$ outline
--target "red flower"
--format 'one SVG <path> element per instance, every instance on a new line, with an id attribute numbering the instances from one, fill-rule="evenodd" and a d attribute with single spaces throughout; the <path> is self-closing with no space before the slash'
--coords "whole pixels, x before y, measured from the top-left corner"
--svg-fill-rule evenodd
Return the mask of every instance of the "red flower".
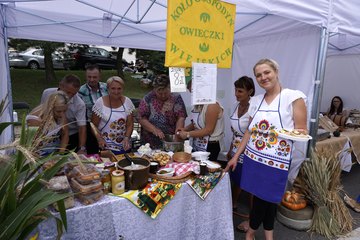
<path id="1" fill-rule="evenodd" d="M 255 148 L 256 146 L 257 150 L 261 150 L 260 151 L 264 149 L 266 145 L 264 141 L 260 140 L 257 140 L 255 143 Z"/>
<path id="2" fill-rule="evenodd" d="M 263 130 L 267 130 L 269 127 L 270 126 L 268 121 L 266 120 L 261 120 L 259 123 L 259 128 Z"/>
<path id="3" fill-rule="evenodd" d="M 285 147 L 287 144 L 288 143 L 284 140 L 281 140 L 279 143 L 280 146 Z"/>

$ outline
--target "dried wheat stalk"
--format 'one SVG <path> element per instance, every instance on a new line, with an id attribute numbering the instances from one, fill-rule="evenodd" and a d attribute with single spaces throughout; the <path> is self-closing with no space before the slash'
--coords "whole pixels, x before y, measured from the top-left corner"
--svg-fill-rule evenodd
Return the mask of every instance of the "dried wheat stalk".
<path id="1" fill-rule="evenodd" d="M 323 235 L 328 238 L 343 235 L 351 231 L 352 231 L 352 224 L 353 220 L 348 210 L 340 196 L 342 189 L 340 178 L 341 176 L 340 162 L 338 159 L 338 155 L 330 151 L 313 151 L 312 153 L 311 160 L 304 162 L 300 171 L 299 176 L 294 185 L 295 187 L 300 189 L 309 199 L 314 205 L 313 223 L 310 229 L 311 230 Z"/>

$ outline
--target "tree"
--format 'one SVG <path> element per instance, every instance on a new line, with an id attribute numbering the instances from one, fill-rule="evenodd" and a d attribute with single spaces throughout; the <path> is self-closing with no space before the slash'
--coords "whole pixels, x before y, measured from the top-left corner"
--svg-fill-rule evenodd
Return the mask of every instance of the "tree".
<path id="1" fill-rule="evenodd" d="M 36 40 L 18 39 L 10 39 L 9 42 L 9 46 L 10 46 L 20 51 L 24 51 L 30 47 L 38 47 L 43 49 L 44 53 L 45 75 L 45 79 L 49 82 L 58 80 L 56 78 L 56 77 L 54 69 L 53 64 L 52 54 L 57 48 L 64 47 L 64 43 L 56 42 L 40 41 Z"/>
<path id="2" fill-rule="evenodd" d="M 123 56 L 124 48 L 119 48 L 117 52 L 117 71 L 118 77 L 119 75 L 122 79 L 126 79 L 124 77 L 123 67 L 123 63 L 122 60 Z"/>
<path id="3" fill-rule="evenodd" d="M 136 58 L 142 60 L 147 64 L 148 68 L 152 70 L 152 72 L 153 70 L 155 75 L 163 73 L 168 73 L 168 69 L 164 66 L 165 60 L 165 52 L 159 51 L 148 50 L 136 49 L 129 49 L 129 53 L 132 54 L 130 53 L 136 52 Z"/>

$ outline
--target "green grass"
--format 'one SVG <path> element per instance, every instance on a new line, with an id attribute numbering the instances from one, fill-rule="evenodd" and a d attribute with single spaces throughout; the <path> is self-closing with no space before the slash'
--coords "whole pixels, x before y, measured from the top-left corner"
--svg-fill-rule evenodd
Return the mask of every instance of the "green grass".
<path id="1" fill-rule="evenodd" d="M 55 82 L 47 82 L 45 79 L 45 70 L 15 69 L 11 69 L 10 71 L 11 77 L 13 102 L 27 102 L 30 106 L 31 110 L 40 103 L 41 96 L 44 89 L 58 86 L 58 82 L 61 79 L 68 74 L 74 74 L 80 77 L 82 84 L 85 82 L 85 71 L 76 71 L 56 70 L 55 73 L 58 80 Z M 130 73 L 125 73 L 125 88 L 124 95 L 128 97 L 135 98 L 142 98 L 149 90 L 141 87 L 139 79 L 132 78 Z M 110 77 L 116 75 L 116 70 L 103 70 L 102 73 L 101 78 L 104 82 Z"/>

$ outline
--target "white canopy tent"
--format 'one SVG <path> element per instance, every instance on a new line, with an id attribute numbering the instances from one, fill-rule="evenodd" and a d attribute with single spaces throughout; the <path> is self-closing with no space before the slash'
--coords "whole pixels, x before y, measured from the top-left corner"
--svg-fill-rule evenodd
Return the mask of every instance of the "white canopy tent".
<path id="1" fill-rule="evenodd" d="M 263 0 L 253 1 L 249 0 L 235 1 L 228 2 L 236 4 L 236 18 L 232 69 L 219 69 L 218 81 L 218 95 L 228 114 L 235 100 L 233 96 L 233 82 L 241 75 L 253 76 L 252 69 L 255 62 L 261 58 L 268 57 L 275 59 L 280 65 L 280 73 L 283 86 L 301 90 L 308 96 L 309 116 L 312 134 L 316 131 L 318 114 L 324 76 L 325 62 L 325 55 L 360 54 L 360 19 L 357 15 L 360 9 L 360 5 L 354 0 L 314 0 Z M 167 0 L 123 0 L 119 1 L 109 0 L 16 0 L 4 1 L 0 0 L 0 10 L 1 14 L 0 25 L 0 57 L 0 81 L 1 85 L 0 99 L 4 98 L 11 90 L 7 51 L 7 38 L 19 38 L 113 46 L 144 49 L 165 50 L 166 32 Z M 12 108 L 10 104 L 6 112 L 1 117 L 1 121 L 6 121 L 11 119 Z M 0 143 L 8 142 L 11 134 L 10 130 L 1 136 Z M 196 4 L 197 0 L 183 0 L 189 3 Z M 227 139 L 231 138 L 228 131 Z"/>

